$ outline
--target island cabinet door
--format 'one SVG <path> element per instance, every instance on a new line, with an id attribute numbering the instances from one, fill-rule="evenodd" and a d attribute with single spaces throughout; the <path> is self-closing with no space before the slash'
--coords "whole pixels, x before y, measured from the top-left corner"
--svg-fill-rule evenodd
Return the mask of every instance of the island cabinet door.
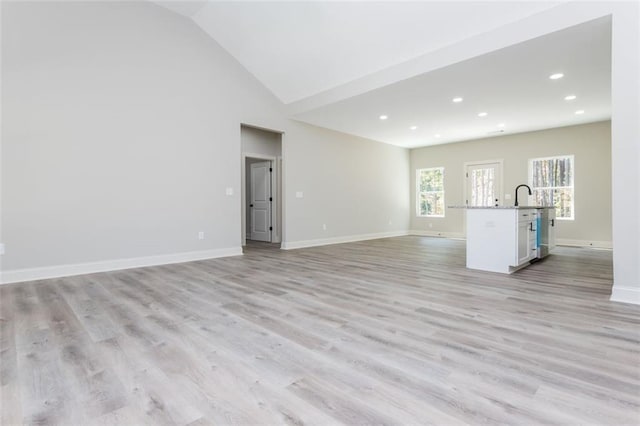
<path id="1" fill-rule="evenodd" d="M 531 258 L 531 233 L 530 229 L 531 223 L 530 221 L 524 221 L 518 222 L 517 229 L 517 254 L 514 266 L 518 266 L 530 260 Z"/>

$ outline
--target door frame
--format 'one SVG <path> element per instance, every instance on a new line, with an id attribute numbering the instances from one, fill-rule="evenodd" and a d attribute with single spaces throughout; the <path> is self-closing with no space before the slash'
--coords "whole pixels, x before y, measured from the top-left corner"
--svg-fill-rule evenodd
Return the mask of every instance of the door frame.
<path id="1" fill-rule="evenodd" d="M 282 197 L 278 185 L 278 178 L 281 174 L 281 161 L 282 157 L 271 156 L 263 154 L 249 153 L 242 153 L 241 170 L 241 212 L 242 246 L 246 245 L 247 235 L 247 205 L 246 201 L 247 193 L 246 170 L 246 161 L 248 158 L 266 161 L 270 161 L 273 171 L 271 174 L 271 191 L 272 195 L 271 216 L 271 225 L 273 228 L 271 239 L 271 243 L 282 243 L 282 237 L 281 220 L 277 220 L 279 216 L 282 219 L 281 209 L 279 208 Z"/>
<path id="2" fill-rule="evenodd" d="M 504 159 L 492 159 L 494 160 L 472 161 L 463 163 L 463 205 L 467 206 L 468 186 L 467 168 L 470 166 L 477 166 L 487 164 L 493 164 L 498 163 L 500 170 L 500 175 L 497 192 L 500 196 L 499 195 L 499 200 L 504 203 Z"/>

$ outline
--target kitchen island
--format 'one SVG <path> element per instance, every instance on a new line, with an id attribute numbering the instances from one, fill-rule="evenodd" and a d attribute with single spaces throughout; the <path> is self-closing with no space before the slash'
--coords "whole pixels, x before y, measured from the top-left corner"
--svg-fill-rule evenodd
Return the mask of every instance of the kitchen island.
<path id="1" fill-rule="evenodd" d="M 510 274 L 529 265 L 531 261 L 543 258 L 555 247 L 555 209 L 551 207 L 523 206 L 506 206 L 484 207 L 450 206 L 450 208 L 466 208 L 466 264 L 467 268 Z"/>

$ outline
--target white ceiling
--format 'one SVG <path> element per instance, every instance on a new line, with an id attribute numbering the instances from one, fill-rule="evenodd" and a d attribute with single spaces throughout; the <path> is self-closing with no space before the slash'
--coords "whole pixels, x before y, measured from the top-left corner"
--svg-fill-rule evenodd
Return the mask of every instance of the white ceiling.
<path id="1" fill-rule="evenodd" d="M 595 21 L 492 52 L 486 46 L 509 46 L 511 38 L 499 36 L 514 33 L 513 28 L 527 27 L 527 18 L 553 8 L 562 2 L 495 1 L 353 2 L 261 2 L 191 0 L 178 2 L 158 0 L 159 4 L 192 19 L 288 106 L 293 118 L 316 125 L 400 146 L 412 147 L 486 137 L 503 122 L 505 134 L 602 120 L 610 117 L 610 23 L 607 19 Z M 563 71 L 565 78 L 555 81 L 548 80 L 548 74 Z M 456 55 L 456 50 L 476 50 L 479 55 Z M 573 92 L 579 97 L 570 103 L 562 99 Z M 452 104 L 453 96 L 465 97 L 462 103 Z M 481 110 L 489 113 L 484 119 L 476 116 Z M 388 114 L 389 120 L 379 121 L 379 114 Z M 579 117 L 573 113 L 579 108 L 586 111 Z M 481 56 L 483 43 L 487 53 Z"/>
<path id="2" fill-rule="evenodd" d="M 393 2 L 217 2 L 213 1 L 199 9 L 192 17 L 200 26 L 278 97 L 285 104 L 300 100 L 374 72 L 406 61 L 445 46 L 518 20 L 554 6 L 558 2 Z"/>
<path id="3" fill-rule="evenodd" d="M 611 117 L 610 64 L 610 18 L 603 18 L 487 54 L 296 115 L 296 119 L 316 125 L 404 147 L 415 147 L 494 136 L 502 130 L 506 134 L 606 120 Z M 561 71 L 565 77 L 551 81 L 549 75 Z M 565 102 L 564 97 L 571 94 L 578 96 L 575 100 Z M 453 103 L 452 99 L 459 96 L 464 99 L 461 103 Z M 390 118 L 383 121 L 378 118 L 382 113 Z M 480 112 L 489 113 L 484 117 L 477 117 Z M 575 115 L 577 110 L 583 110 L 585 114 Z"/>

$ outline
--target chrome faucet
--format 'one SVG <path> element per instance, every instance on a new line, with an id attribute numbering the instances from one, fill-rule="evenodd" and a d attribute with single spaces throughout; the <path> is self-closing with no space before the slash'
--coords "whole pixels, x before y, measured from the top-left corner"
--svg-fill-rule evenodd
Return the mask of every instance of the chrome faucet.
<path id="1" fill-rule="evenodd" d="M 518 200 L 518 189 L 521 187 L 525 187 L 528 189 L 529 195 L 532 195 L 532 191 L 530 187 L 528 185 L 524 184 L 521 184 L 517 186 L 515 190 L 515 201 L 514 206 L 518 206 L 519 205 Z"/>

